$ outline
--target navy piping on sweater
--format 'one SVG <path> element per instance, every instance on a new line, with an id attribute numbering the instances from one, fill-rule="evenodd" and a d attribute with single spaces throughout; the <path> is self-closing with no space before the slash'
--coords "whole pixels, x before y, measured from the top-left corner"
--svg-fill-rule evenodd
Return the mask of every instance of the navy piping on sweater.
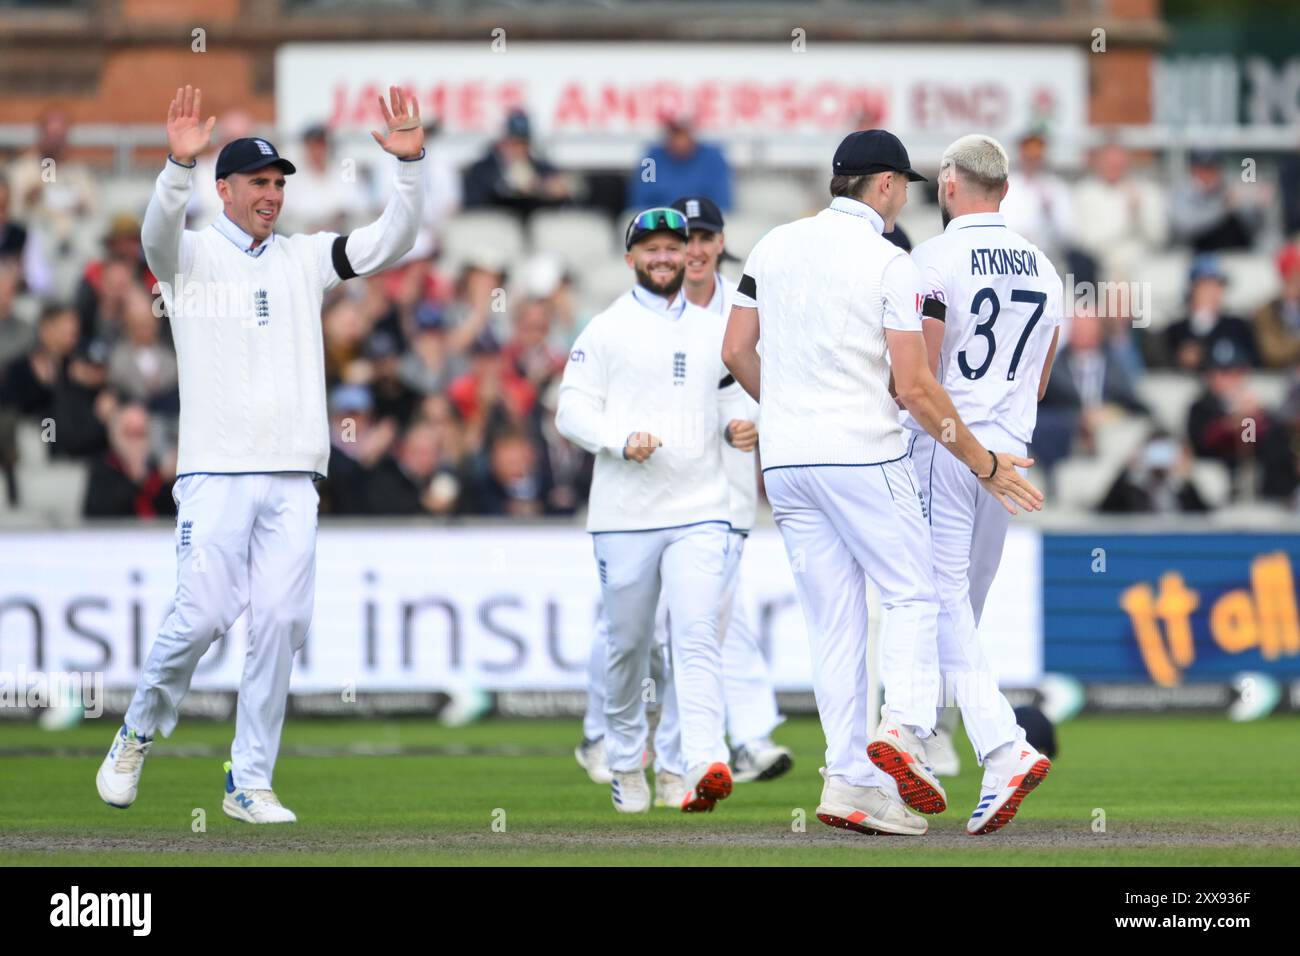
<path id="1" fill-rule="evenodd" d="M 729 531 L 733 530 L 729 521 L 714 519 L 708 519 L 679 525 L 658 527 L 654 528 L 621 530 L 597 531 L 587 532 L 592 535 L 611 534 L 645 533 L 686 528 L 709 524 L 718 524 L 726 526 Z"/>
<path id="2" fill-rule="evenodd" d="M 818 463 L 796 464 L 780 466 L 771 466 L 761 470 L 765 474 L 769 471 L 796 468 L 829 467 L 876 467 L 898 461 L 906 457 L 906 453 L 895 458 L 884 461 L 867 463 Z"/>

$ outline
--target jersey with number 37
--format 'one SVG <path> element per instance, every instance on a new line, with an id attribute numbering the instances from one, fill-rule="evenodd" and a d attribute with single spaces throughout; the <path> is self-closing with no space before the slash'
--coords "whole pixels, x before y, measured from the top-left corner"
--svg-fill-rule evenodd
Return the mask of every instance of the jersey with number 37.
<path id="1" fill-rule="evenodd" d="M 917 246 L 911 255 L 922 276 L 923 295 L 929 300 L 923 314 L 944 319 L 945 329 L 937 378 L 951 396 L 958 413 L 968 426 L 991 421 L 1019 439 L 1029 443 L 1036 423 L 1039 385 L 1046 356 L 1063 313 L 1063 283 L 1049 258 L 1037 247 L 1007 227 L 1000 213 L 984 213 L 957 217 L 950 222 L 945 232 Z M 917 431 L 923 429 L 907 414 L 903 423 Z"/>

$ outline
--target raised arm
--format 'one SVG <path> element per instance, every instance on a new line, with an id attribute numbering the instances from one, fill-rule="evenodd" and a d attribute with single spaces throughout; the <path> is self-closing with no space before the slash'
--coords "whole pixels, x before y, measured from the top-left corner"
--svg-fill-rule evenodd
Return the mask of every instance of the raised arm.
<path id="1" fill-rule="evenodd" d="M 147 263 L 158 282 L 173 286 L 182 270 L 182 249 L 184 238 L 185 213 L 192 188 L 192 172 L 198 155 L 208 148 L 216 116 L 201 121 L 201 90 L 187 86 L 178 89 L 169 107 L 166 127 L 169 151 L 168 162 L 158 178 L 143 221 L 141 236 Z"/>
<path id="2" fill-rule="evenodd" d="M 337 250 L 333 255 L 335 268 L 342 278 L 378 272 L 393 264 L 413 248 L 418 232 L 423 204 L 424 174 L 424 136 L 418 104 L 413 96 L 408 97 L 398 87 L 390 87 L 390 108 L 381 95 L 379 102 L 387 127 L 385 135 L 373 130 L 371 135 L 384 150 L 399 159 L 395 189 L 378 220 L 353 232 L 342 241 L 339 248 L 346 254 L 341 262 Z"/>

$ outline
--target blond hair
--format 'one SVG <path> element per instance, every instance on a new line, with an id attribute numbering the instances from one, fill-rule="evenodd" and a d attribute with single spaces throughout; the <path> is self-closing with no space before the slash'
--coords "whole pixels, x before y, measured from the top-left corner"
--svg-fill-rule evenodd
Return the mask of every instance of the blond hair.
<path id="1" fill-rule="evenodd" d="M 1009 158 L 1004 148 L 995 138 L 981 134 L 971 134 L 958 139 L 945 150 L 940 163 L 940 178 L 956 175 L 987 194 L 1000 193 L 1009 176 Z"/>

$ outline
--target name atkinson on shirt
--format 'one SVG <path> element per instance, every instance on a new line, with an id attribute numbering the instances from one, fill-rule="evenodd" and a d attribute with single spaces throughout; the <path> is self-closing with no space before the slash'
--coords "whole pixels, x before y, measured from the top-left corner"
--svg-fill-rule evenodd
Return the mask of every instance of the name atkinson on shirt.
<path id="1" fill-rule="evenodd" d="M 1019 250 L 1000 248 L 979 248 L 971 250 L 971 275 L 1025 275 L 1038 276 L 1039 272 L 1035 252 L 1028 250 Z"/>

